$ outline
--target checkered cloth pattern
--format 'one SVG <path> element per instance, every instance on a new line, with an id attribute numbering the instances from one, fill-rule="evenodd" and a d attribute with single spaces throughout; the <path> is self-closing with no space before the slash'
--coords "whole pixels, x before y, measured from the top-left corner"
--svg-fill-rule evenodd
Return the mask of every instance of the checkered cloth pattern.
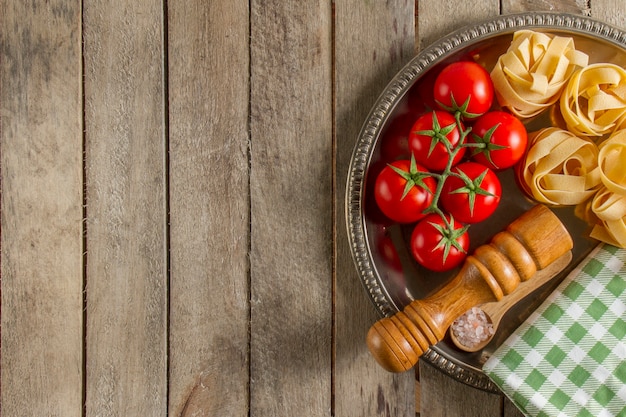
<path id="1" fill-rule="evenodd" d="M 626 251 L 609 245 L 600 245 L 564 279 L 558 287 L 544 302 L 494 353 L 484 365 L 483 370 L 526 415 L 540 417 L 563 417 L 586 416 L 593 417 L 626 416 Z"/>

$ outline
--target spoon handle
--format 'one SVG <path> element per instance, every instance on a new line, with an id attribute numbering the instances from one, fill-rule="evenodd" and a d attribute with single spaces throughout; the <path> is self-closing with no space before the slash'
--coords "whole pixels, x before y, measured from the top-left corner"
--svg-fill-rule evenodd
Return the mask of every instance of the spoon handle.
<path id="1" fill-rule="evenodd" d="M 572 253 L 569 251 L 560 257 L 544 269 L 538 271 L 532 279 L 526 282 L 522 282 L 515 291 L 501 300 L 488 303 L 478 306 L 491 317 L 494 327 L 497 327 L 503 316 L 514 306 L 520 301 L 554 278 L 569 264 L 572 259 Z"/>
<path id="2" fill-rule="evenodd" d="M 513 222 L 503 231 L 495 235 L 490 242 L 477 248 L 473 255 L 468 256 L 460 271 L 446 286 L 427 298 L 413 301 L 400 312 L 380 320 L 371 327 L 367 336 L 367 343 L 371 353 L 382 367 L 393 372 L 400 372 L 412 368 L 427 349 L 441 340 L 451 323 L 472 306 L 501 299 L 515 290 L 520 283 L 531 278 L 537 270 L 545 268 L 573 247 L 573 242 L 566 228 L 552 211 L 542 205 L 536 205 Z"/>
<path id="3" fill-rule="evenodd" d="M 454 322 L 450 328 L 450 340 L 460 349 L 467 352 L 476 352 L 481 350 L 491 342 L 497 331 L 502 318 L 510 309 L 523 299 L 533 293 L 540 287 L 555 277 L 569 264 L 572 259 L 572 252 L 568 251 L 545 268 L 538 271 L 532 279 L 521 283 L 514 291 L 500 300 L 490 302 L 476 306 L 486 314 L 488 320 L 491 324 L 493 331 L 490 336 L 481 342 L 467 346 L 463 344 L 465 339 L 458 336 L 454 330 Z"/>

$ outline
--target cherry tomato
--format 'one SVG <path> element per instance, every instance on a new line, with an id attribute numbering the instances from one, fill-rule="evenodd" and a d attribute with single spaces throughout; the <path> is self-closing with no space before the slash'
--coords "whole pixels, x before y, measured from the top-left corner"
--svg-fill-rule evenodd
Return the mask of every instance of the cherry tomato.
<path id="1" fill-rule="evenodd" d="M 453 268 L 457 266 L 464 260 L 467 255 L 469 244 L 469 236 L 467 231 L 467 227 L 457 222 L 447 214 L 446 219 L 451 227 L 449 229 L 440 214 L 429 214 L 417 223 L 411 235 L 410 248 L 412 255 L 417 262 L 424 267 L 433 271 L 442 272 Z"/>
<path id="2" fill-rule="evenodd" d="M 461 139 L 461 135 L 454 116 L 448 112 L 437 110 L 423 115 L 418 118 L 413 125 L 408 139 L 409 149 L 415 157 L 416 161 L 432 171 L 443 171 L 446 167 L 451 156 L 451 152 L 458 144 Z M 458 148 L 451 164 L 454 165 L 462 159 L 465 153 L 465 148 Z"/>
<path id="3" fill-rule="evenodd" d="M 423 211 L 429 206 L 432 201 L 437 182 L 433 177 L 428 175 L 428 171 L 423 167 L 419 165 L 413 160 L 397 160 L 385 167 L 377 177 L 374 189 L 374 196 L 380 210 L 389 218 L 399 223 L 412 223 L 424 217 Z"/>
<path id="4" fill-rule="evenodd" d="M 526 149 L 528 140 L 526 128 L 518 118 L 509 113 L 501 111 L 493 111 L 484 114 L 477 119 L 473 126 L 470 141 L 485 146 L 480 148 L 472 148 L 472 159 L 495 170 L 499 170 L 511 167 L 517 163 L 522 157 Z"/>
<path id="5" fill-rule="evenodd" d="M 471 61 L 455 62 L 445 67 L 440 73 L 435 81 L 434 88 L 434 98 L 441 108 L 453 112 L 460 111 L 464 119 L 472 119 L 487 112 L 490 108 L 492 104 L 494 95 L 494 88 L 489 73 L 480 65 Z"/>
<path id="6" fill-rule="evenodd" d="M 476 223 L 484 220 L 494 212 L 499 204 L 502 192 L 500 182 L 494 171 L 483 165 L 475 162 L 464 162 L 453 168 L 452 172 L 460 176 L 451 175 L 445 180 L 440 197 L 440 201 L 444 210 L 449 213 L 457 220 L 464 223 Z"/>

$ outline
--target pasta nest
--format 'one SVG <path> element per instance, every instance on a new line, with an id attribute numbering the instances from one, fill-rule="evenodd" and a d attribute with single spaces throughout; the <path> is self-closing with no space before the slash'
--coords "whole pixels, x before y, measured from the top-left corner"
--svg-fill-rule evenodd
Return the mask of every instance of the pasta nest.
<path id="1" fill-rule="evenodd" d="M 626 70 L 614 64 L 606 63 L 597 63 L 578 70 L 573 74 L 562 94 L 560 102 L 560 111 L 568 129 L 578 136 L 604 136 L 624 127 L 626 120 Z"/>
<path id="2" fill-rule="evenodd" d="M 616 132 L 599 145 L 598 166 L 601 182 L 601 186 L 592 199 L 577 206 L 575 211 L 577 216 L 594 225 L 590 235 L 598 240 L 621 247 L 626 247 L 626 167 L 624 163 L 626 156 L 626 128 Z"/>
<path id="3" fill-rule="evenodd" d="M 577 69 L 588 65 L 588 55 L 576 49 L 572 38 L 556 36 L 528 30 L 515 31 L 511 44 L 506 52 L 500 56 L 492 72 L 491 76 L 499 103 L 521 119 L 529 118 L 537 115 L 558 101 L 562 91 L 568 80 Z"/>
<path id="4" fill-rule="evenodd" d="M 592 226 L 590 237 L 622 248 L 626 247 L 626 159 L 626 129 L 619 129 L 598 145 L 588 138 L 580 138 L 569 131 L 555 127 L 546 127 L 529 135 L 530 140 L 528 152 L 517 167 L 520 186 L 528 196 L 541 203 L 557 206 L 575 206 L 575 214 Z"/>
<path id="5" fill-rule="evenodd" d="M 519 165 L 518 178 L 522 179 L 521 186 L 527 194 L 539 202 L 551 205 L 577 205 L 587 200 L 595 194 L 599 187 L 601 182 L 598 164 L 598 148 L 596 144 L 589 140 L 577 137 L 569 131 L 554 127 L 547 127 L 531 134 L 529 138 L 529 150 Z"/>

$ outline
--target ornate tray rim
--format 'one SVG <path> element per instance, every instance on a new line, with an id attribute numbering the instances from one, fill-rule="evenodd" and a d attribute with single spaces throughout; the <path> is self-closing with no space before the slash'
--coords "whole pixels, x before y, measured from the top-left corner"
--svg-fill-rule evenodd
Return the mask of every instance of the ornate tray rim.
<path id="1" fill-rule="evenodd" d="M 494 36 L 513 32 L 520 29 L 538 29 L 566 31 L 573 33 L 595 37 L 626 50 L 626 31 L 587 16 L 564 13 L 540 11 L 503 15 L 472 25 L 467 26 L 453 32 L 420 51 L 389 83 L 383 91 L 367 117 L 358 136 L 349 165 L 347 181 L 345 215 L 351 252 L 360 279 L 381 317 L 393 315 L 399 310 L 388 294 L 382 281 L 375 268 L 367 241 L 363 213 L 363 189 L 365 185 L 365 176 L 376 142 L 389 115 L 416 79 L 435 63 L 453 54 L 461 47 L 468 46 Z M 421 358 L 455 379 L 474 387 L 490 392 L 499 393 L 499 389 L 481 370 L 452 358 L 433 345 Z"/>

